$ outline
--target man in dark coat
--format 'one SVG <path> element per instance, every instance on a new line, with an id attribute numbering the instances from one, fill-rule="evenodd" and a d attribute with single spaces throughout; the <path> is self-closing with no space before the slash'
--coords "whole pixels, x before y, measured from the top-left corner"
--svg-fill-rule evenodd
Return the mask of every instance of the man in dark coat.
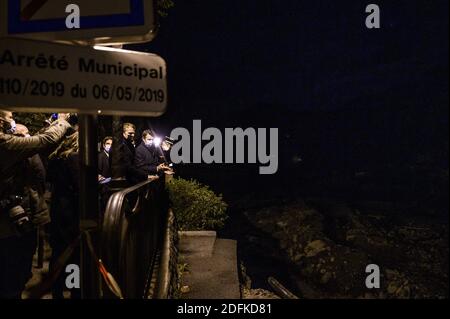
<path id="1" fill-rule="evenodd" d="M 109 136 L 108 136 L 103 139 L 102 145 L 102 149 L 98 157 L 98 168 L 99 180 L 102 180 L 106 178 L 110 178 L 112 174 L 111 173 L 110 156 L 110 152 L 112 144 L 113 138 Z"/>
<path id="2" fill-rule="evenodd" d="M 145 130 L 142 135 L 142 141 L 140 145 L 136 148 L 135 161 L 134 161 L 136 168 L 148 175 L 155 175 L 171 169 L 161 161 L 160 157 L 160 153 L 155 142 L 155 139 L 150 130 Z"/>
<path id="3" fill-rule="evenodd" d="M 102 145 L 102 149 L 98 156 L 98 177 L 100 185 L 99 184 L 100 207 L 100 212 L 102 213 L 105 211 L 109 197 L 110 190 L 109 185 L 110 178 L 112 177 L 111 164 L 111 157 L 110 157 L 112 146 L 113 138 L 110 136 L 108 136 L 103 139 Z"/>
<path id="4" fill-rule="evenodd" d="M 113 156 L 117 156 L 117 162 L 119 163 L 118 170 L 119 171 L 114 174 L 121 178 L 125 178 L 127 180 L 128 184 L 133 185 L 148 179 L 148 175 L 144 171 L 140 170 L 134 165 L 135 157 L 135 148 L 134 139 L 136 130 L 134 125 L 130 123 L 123 123 L 123 133 L 122 138 L 119 142 L 118 149 L 117 153 L 114 153 Z"/>

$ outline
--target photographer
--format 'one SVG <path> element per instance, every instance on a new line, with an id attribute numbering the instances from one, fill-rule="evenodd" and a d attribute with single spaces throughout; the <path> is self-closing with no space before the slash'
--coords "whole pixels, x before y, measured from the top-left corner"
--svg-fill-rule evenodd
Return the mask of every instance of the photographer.
<path id="1" fill-rule="evenodd" d="M 30 177 L 33 183 L 33 188 L 37 190 L 40 196 L 44 196 L 45 191 L 46 173 L 45 167 L 39 154 L 36 154 L 28 159 L 31 171 L 30 173 Z M 31 136 L 28 129 L 25 125 L 21 124 L 16 124 L 16 130 L 14 135 L 21 137 L 29 137 Z"/>
<path id="2" fill-rule="evenodd" d="M 50 245 L 52 249 L 52 255 L 50 261 L 50 272 L 56 267 L 58 260 L 66 249 L 79 235 L 79 176 L 80 172 L 79 163 L 79 134 L 76 132 L 64 138 L 64 140 L 49 157 L 48 172 L 48 179 L 51 185 L 51 221 L 49 230 L 50 236 Z M 52 288 L 52 293 L 53 299 L 63 299 L 64 283 L 65 276 L 62 272 L 57 278 Z M 79 258 L 77 258 L 77 254 L 73 254 L 67 264 L 79 264 Z M 71 294 L 72 298 L 79 298 L 79 290 L 73 290 Z"/>
<path id="3" fill-rule="evenodd" d="M 57 120 L 39 134 L 28 137 L 14 136 L 16 126 L 11 112 L 0 109 L 0 298 L 19 298 L 26 283 L 30 277 L 31 265 L 30 254 L 28 244 L 34 226 L 30 217 L 30 207 L 26 203 L 30 202 L 31 195 L 29 191 L 32 187 L 27 166 L 29 158 L 58 144 L 71 126 L 68 122 L 69 114 L 60 114 Z"/>

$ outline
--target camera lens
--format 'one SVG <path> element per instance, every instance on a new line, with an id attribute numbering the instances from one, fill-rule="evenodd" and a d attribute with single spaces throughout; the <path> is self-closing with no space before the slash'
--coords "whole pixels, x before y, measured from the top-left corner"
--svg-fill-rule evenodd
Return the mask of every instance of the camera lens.
<path id="1" fill-rule="evenodd" d="M 68 122 L 72 125 L 77 125 L 78 123 L 78 115 L 75 113 L 71 113 L 69 117 Z"/>
<path id="2" fill-rule="evenodd" d="M 9 215 L 11 219 L 11 220 L 16 226 L 18 230 L 22 233 L 30 231 L 32 227 L 30 219 L 27 214 L 23 208 L 23 207 L 18 205 L 13 207 L 9 210 Z"/>

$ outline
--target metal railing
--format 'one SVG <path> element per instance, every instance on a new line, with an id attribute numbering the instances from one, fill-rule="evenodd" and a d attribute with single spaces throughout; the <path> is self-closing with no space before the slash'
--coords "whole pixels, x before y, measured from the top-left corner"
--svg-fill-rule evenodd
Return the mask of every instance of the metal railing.
<path id="1" fill-rule="evenodd" d="M 108 270 L 114 277 L 120 287 L 124 298 L 166 298 L 170 279 L 169 268 L 167 260 L 170 236 L 168 233 L 171 213 L 169 211 L 167 192 L 165 191 L 164 178 L 155 178 L 116 192 L 109 198 L 103 218 L 100 247 L 100 257 Z M 102 298 L 114 297 L 104 286 L 102 290 Z"/>

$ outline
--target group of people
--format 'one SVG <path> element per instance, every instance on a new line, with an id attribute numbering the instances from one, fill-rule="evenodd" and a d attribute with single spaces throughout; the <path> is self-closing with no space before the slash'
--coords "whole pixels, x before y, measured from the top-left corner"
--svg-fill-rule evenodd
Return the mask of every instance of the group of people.
<path id="1" fill-rule="evenodd" d="M 60 256 L 79 234 L 79 165 L 78 132 L 77 124 L 72 122 L 70 114 L 59 114 L 56 120 L 50 123 L 35 135 L 31 136 L 26 126 L 15 123 L 12 112 L 0 110 L 0 299 L 11 298 L 20 298 L 27 282 L 31 277 L 32 261 L 36 246 L 36 229 L 43 226 L 48 230 L 52 255 L 50 262 L 50 272 L 56 264 Z M 136 128 L 132 123 L 124 123 L 122 136 L 113 152 L 113 138 L 109 136 L 103 139 L 98 160 L 98 179 L 100 184 L 106 184 L 112 179 L 124 179 L 131 185 L 163 173 L 173 173 L 165 159 L 164 153 L 169 147 L 166 143 L 162 142 L 149 130 L 145 130 L 139 140 L 135 140 Z M 52 286 L 53 298 L 63 298 L 64 279 L 61 275 Z M 46 190 L 52 195 L 49 208 L 45 196 Z M 112 157 L 116 157 L 116 170 L 112 172 Z M 77 263 L 77 253 L 73 258 L 70 263 Z"/>
<path id="2" fill-rule="evenodd" d="M 140 140 L 135 140 L 136 128 L 134 124 L 126 123 L 123 126 L 123 132 L 117 152 L 119 166 L 117 174 L 120 178 L 124 178 L 131 184 L 135 184 L 143 181 L 155 175 L 163 173 L 172 174 L 172 169 L 168 166 L 164 152 L 168 151 L 170 146 L 158 138 L 149 130 L 144 130 Z"/>
<path id="3" fill-rule="evenodd" d="M 117 158 L 118 167 L 116 167 L 116 179 L 123 179 L 131 184 L 135 184 L 156 175 L 163 173 L 169 174 L 173 173 L 172 169 L 167 163 L 165 153 L 169 150 L 170 145 L 156 137 L 151 130 L 143 130 L 141 139 L 136 140 L 136 128 L 134 124 L 130 123 L 124 123 L 123 126 L 122 136 L 119 141 L 119 145 L 114 154 Z M 108 136 L 103 139 L 100 152 L 98 158 L 98 177 L 100 182 L 111 179 L 112 175 L 112 159 L 110 155 L 113 149 L 113 137 Z"/>

